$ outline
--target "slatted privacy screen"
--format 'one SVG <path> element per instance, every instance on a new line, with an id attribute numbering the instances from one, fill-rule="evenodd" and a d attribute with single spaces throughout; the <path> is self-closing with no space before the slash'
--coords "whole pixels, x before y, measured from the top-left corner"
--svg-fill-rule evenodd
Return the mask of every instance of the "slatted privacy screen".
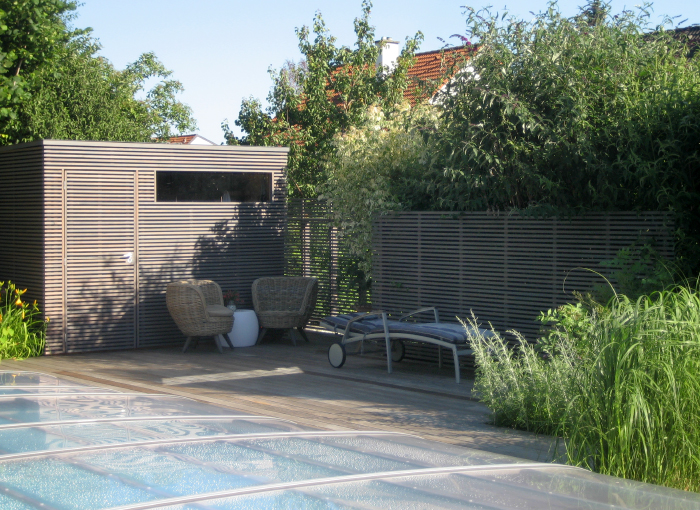
<path id="1" fill-rule="evenodd" d="M 325 201 L 292 199 L 288 201 L 288 216 L 285 258 L 285 274 L 291 276 L 313 276 L 319 278 L 319 290 L 316 308 L 312 317 L 312 324 L 322 318 L 331 315 L 355 310 L 358 304 L 370 300 L 369 292 L 364 289 L 363 283 L 358 277 L 354 262 L 344 251 L 338 241 L 336 229 L 334 228 L 329 207 Z"/>
<path id="2" fill-rule="evenodd" d="M 177 344 L 184 340 L 168 313 L 165 303 L 165 288 L 169 281 L 185 278 L 206 278 L 216 280 L 224 290 L 236 290 L 251 306 L 250 287 L 256 277 L 281 275 L 284 271 L 284 236 L 286 205 L 284 170 L 287 156 L 287 148 L 232 147 L 65 141 L 50 140 L 0 149 L 1 209 L 6 220 L 0 226 L 5 249 L 0 250 L 0 280 L 9 279 L 31 288 L 50 320 L 47 337 L 47 354 Z M 156 202 L 156 173 L 160 171 L 264 173 L 271 178 L 273 194 L 269 202 Z"/>
<path id="3" fill-rule="evenodd" d="M 537 338 L 540 326 L 535 320 L 539 313 L 573 300 L 572 291 L 590 291 L 594 284 L 604 283 L 603 279 L 586 268 L 610 275 L 600 262 L 614 258 L 618 251 L 644 239 L 654 239 L 656 247 L 665 258 L 673 259 L 673 241 L 670 215 L 661 212 L 595 214 L 569 219 L 534 219 L 504 214 L 473 213 L 457 214 L 434 212 L 404 212 L 379 217 L 375 220 L 373 234 L 374 268 L 373 301 L 379 308 L 396 311 L 406 311 L 423 306 L 438 306 L 443 321 L 455 322 L 474 313 L 482 324 L 491 323 L 497 331 L 517 330 L 530 340 Z"/>

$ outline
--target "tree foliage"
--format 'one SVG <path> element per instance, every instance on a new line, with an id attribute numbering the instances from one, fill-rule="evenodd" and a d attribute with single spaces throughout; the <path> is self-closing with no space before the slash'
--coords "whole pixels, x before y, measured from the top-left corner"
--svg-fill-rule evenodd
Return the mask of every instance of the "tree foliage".
<path id="1" fill-rule="evenodd" d="M 66 43 L 72 35 L 68 30 L 66 24 L 67 15 L 76 9 L 75 3 L 62 0 L 0 0 L 0 124 L 0 136 L 5 142 L 9 137 L 4 124 L 17 118 L 19 106 L 30 96 L 28 89 L 34 84 L 36 71 L 51 58 L 54 48 Z"/>
<path id="2" fill-rule="evenodd" d="M 320 13 L 315 16 L 312 30 L 305 26 L 296 30 L 303 59 L 302 64 L 286 65 L 280 72 L 270 71 L 273 83 L 268 99 L 269 106 L 265 112 L 260 101 L 252 97 L 243 101 L 236 125 L 242 128 L 245 134 L 242 140 L 237 140 L 225 122 L 223 126 L 229 143 L 244 143 L 256 145 L 282 145 L 290 147 L 288 174 L 291 194 L 299 196 L 312 197 L 316 195 L 316 186 L 326 181 L 323 163 L 334 151 L 333 139 L 335 135 L 361 123 L 368 107 L 375 104 L 387 110 L 401 101 L 413 55 L 422 36 L 418 34 L 407 41 L 395 68 L 391 73 L 376 69 L 376 62 L 380 49 L 374 44 L 375 34 L 369 20 L 371 2 L 364 1 L 361 15 L 354 23 L 356 41 L 354 49 L 336 45 L 336 38 L 330 35 Z"/>
<path id="3" fill-rule="evenodd" d="M 2 62 L 0 69 L 0 144 L 24 142 L 42 138 L 130 141 L 150 141 L 154 138 L 167 138 L 174 133 L 196 128 L 190 108 L 178 101 L 177 96 L 183 89 L 182 84 L 170 78 L 171 74 L 152 53 L 146 53 L 124 70 L 117 70 L 105 59 L 97 55 L 100 47 L 87 30 L 76 30 L 69 26 L 75 15 L 76 3 L 59 0 L 21 0 L 10 2 L 0 1 L 0 55 Z M 149 92 L 144 90 L 145 84 L 152 78 L 161 78 Z"/>
<path id="4" fill-rule="evenodd" d="M 688 59 L 687 47 L 662 27 L 649 27 L 646 8 L 610 16 L 608 6 L 594 2 L 573 19 L 561 16 L 555 2 L 530 22 L 494 17 L 488 12 L 466 11 L 470 38 L 479 40 L 480 50 L 470 63 L 475 73 L 453 81 L 441 104 L 442 128 L 431 138 L 431 159 L 421 185 L 423 196 L 406 207 L 451 210 L 501 210 L 516 209 L 545 214 L 569 214 L 590 211 L 631 210 L 665 210 L 675 212 L 681 256 L 697 265 L 700 235 L 700 145 L 700 58 Z"/>
<path id="5" fill-rule="evenodd" d="M 423 133 L 426 127 L 435 128 L 438 122 L 436 109 L 424 106 L 412 109 L 405 104 L 402 109 L 386 113 L 377 106 L 369 108 L 359 123 L 336 137 L 334 144 L 336 152 L 325 164 L 327 182 L 319 186 L 320 195 L 330 203 L 339 238 L 347 253 L 357 260 L 359 269 L 367 279 L 371 276 L 371 241 L 373 216 L 402 208 L 408 198 L 397 194 L 398 190 L 410 188 L 406 181 L 415 181 L 423 171 L 427 157 L 427 144 Z"/>
<path id="6" fill-rule="evenodd" d="M 381 213 L 380 203 L 388 209 L 485 211 L 492 210 L 519 210 L 526 214 L 566 216 L 590 211 L 657 210 L 673 212 L 676 221 L 678 268 L 695 275 L 700 268 L 700 56 L 690 58 L 688 48 L 675 32 L 649 26 L 647 8 L 612 15 L 608 4 L 593 1 L 572 18 L 562 17 L 554 3 L 530 22 L 467 10 L 468 40 L 478 41 L 479 51 L 468 59 L 436 103 L 440 122 L 414 126 L 426 142 L 417 168 L 411 161 L 378 157 L 393 152 L 397 139 L 387 134 L 352 134 L 337 142 L 338 158 L 328 173 L 330 180 L 323 194 L 334 198 L 343 224 L 367 235 L 367 209 L 352 206 L 364 202 L 368 209 Z M 369 180 L 363 186 L 360 175 Z"/>

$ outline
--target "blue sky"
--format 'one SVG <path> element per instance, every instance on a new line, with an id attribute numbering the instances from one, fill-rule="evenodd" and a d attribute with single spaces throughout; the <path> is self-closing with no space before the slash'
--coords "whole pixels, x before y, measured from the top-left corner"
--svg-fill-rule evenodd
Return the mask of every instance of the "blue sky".
<path id="1" fill-rule="evenodd" d="M 294 28 L 311 24 L 315 13 L 320 10 L 332 35 L 337 37 L 339 43 L 350 46 L 354 43 L 353 20 L 361 13 L 361 1 L 297 0 L 245 0 L 85 0 L 74 23 L 76 27 L 92 27 L 103 47 L 101 54 L 119 68 L 137 59 L 142 52 L 153 51 L 184 85 L 186 90 L 180 99 L 192 107 L 202 136 L 219 144 L 224 140 L 220 124 L 227 117 L 232 125 L 238 114 L 242 99 L 251 95 L 265 100 L 271 84 L 267 71 L 269 67 L 280 68 L 287 59 L 300 60 Z M 425 37 L 420 52 L 442 48 L 439 38 L 447 39 L 453 34 L 464 34 L 466 28 L 462 5 L 467 4 L 475 8 L 492 5 L 501 13 L 506 5 L 508 12 L 522 19 L 532 19 L 531 11 L 538 12 L 548 7 L 544 0 L 516 0 L 505 3 L 457 0 L 375 0 L 371 18 L 378 37 L 392 37 L 399 42 L 421 30 Z M 678 16 L 677 22 L 687 19 L 683 26 L 700 23 L 700 0 L 667 0 L 654 5 L 653 24 L 659 23 L 663 15 Z M 559 8 L 566 15 L 574 15 L 585 0 L 560 0 Z M 637 5 L 616 0 L 611 3 L 614 12 Z"/>

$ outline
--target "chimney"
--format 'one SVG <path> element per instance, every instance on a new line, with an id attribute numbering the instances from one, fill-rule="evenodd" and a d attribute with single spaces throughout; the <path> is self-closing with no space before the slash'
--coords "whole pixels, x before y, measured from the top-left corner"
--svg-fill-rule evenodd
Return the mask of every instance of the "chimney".
<path id="1" fill-rule="evenodd" d="M 393 71 L 396 66 L 396 63 L 400 53 L 399 43 L 389 38 L 383 38 L 375 43 L 380 50 L 377 62 L 377 70 L 381 70 L 382 74 L 387 74 Z"/>

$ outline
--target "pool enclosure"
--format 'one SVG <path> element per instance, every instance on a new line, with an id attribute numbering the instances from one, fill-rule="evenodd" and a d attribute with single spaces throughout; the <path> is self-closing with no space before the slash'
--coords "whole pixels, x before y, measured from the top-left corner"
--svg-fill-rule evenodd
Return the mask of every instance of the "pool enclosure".
<path id="1" fill-rule="evenodd" d="M 243 413 L 180 397 L 160 394 L 124 393 L 92 387 L 33 372 L 0 372 L 0 508 L 8 510 L 51 509 L 248 509 L 257 508 L 350 509 L 581 509 L 653 508 L 658 509 L 700 509 L 700 495 L 594 474 L 579 468 L 534 462 L 428 441 L 415 436 L 384 431 L 310 430 L 288 421 Z"/>
<path id="2" fill-rule="evenodd" d="M 164 290 L 169 281 L 185 278 L 214 279 L 226 290 L 238 291 L 249 303 L 252 280 L 264 276 L 280 276 L 284 270 L 284 226 L 286 221 L 285 172 L 288 148 L 212 146 L 46 140 L 0 148 L 0 236 L 4 243 L 0 255 L 0 280 L 12 280 L 20 288 L 29 288 L 26 299 L 36 299 L 50 319 L 46 350 L 48 354 L 175 344 L 183 341 L 165 306 Z"/>

